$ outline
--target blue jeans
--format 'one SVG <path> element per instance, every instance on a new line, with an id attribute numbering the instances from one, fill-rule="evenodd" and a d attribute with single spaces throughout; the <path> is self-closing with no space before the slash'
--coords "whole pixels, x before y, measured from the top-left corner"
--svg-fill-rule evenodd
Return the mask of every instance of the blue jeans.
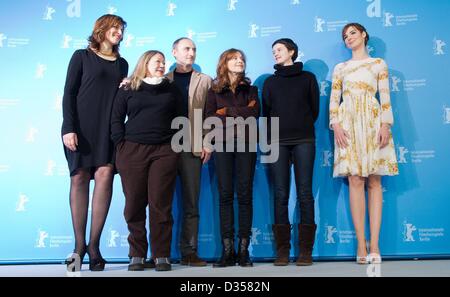
<path id="1" fill-rule="evenodd" d="M 271 164 L 271 173 L 275 197 L 275 224 L 290 224 L 288 214 L 288 207 L 290 187 L 290 170 L 292 163 L 294 166 L 295 181 L 297 197 L 297 201 L 300 205 L 300 224 L 315 224 L 314 217 L 314 198 L 312 194 L 312 182 L 315 154 L 315 142 L 310 143 L 303 143 L 296 145 L 280 145 L 279 150 L 279 158 L 276 162 Z"/>

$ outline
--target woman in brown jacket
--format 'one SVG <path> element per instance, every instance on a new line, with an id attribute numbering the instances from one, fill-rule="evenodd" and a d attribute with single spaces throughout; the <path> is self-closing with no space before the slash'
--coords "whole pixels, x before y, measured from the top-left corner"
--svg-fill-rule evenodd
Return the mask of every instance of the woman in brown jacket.
<path id="1" fill-rule="evenodd" d="M 220 140 L 216 139 L 215 147 L 225 148 L 221 151 L 217 149 L 214 154 L 215 166 L 218 181 L 221 234 L 223 249 L 221 257 L 214 267 L 234 266 L 237 261 L 240 266 L 247 267 L 253 265 L 250 259 L 248 249 L 250 241 L 253 211 L 252 201 L 253 181 L 256 159 L 256 150 L 252 150 L 247 132 L 243 139 L 236 132 L 240 130 L 239 124 L 238 127 L 233 127 L 232 133 Z M 244 53 L 236 49 L 228 49 L 220 57 L 217 69 L 217 76 L 208 94 L 205 111 L 207 117 L 218 117 L 226 124 L 226 117 L 234 119 L 241 117 L 245 120 L 252 120 L 256 127 L 256 119 L 259 115 L 259 104 L 257 88 L 250 85 L 250 81 L 245 76 L 245 67 L 246 62 Z M 238 235 L 239 239 L 238 255 L 236 259 L 234 248 L 234 211 L 233 207 L 234 195 L 234 176 L 236 180 L 236 189 L 239 207 L 238 211 L 239 225 Z M 225 150 L 226 144 L 230 145 L 230 141 L 235 142 L 231 149 Z M 238 148 L 240 144 L 245 145 L 245 149 L 242 153 Z M 224 130 L 222 135 L 226 134 Z"/>

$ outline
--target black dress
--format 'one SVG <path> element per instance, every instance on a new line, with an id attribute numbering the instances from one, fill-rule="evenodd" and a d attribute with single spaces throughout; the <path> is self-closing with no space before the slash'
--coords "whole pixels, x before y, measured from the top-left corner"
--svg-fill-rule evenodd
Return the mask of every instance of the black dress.
<path id="1" fill-rule="evenodd" d="M 77 169 L 82 168 L 92 169 L 99 166 L 113 163 L 114 146 L 110 138 L 110 121 L 113 102 L 120 83 L 128 72 L 128 62 L 122 58 L 111 61 L 102 58 L 89 49 L 76 50 L 69 64 L 64 91 L 63 104 L 63 112 L 62 135 L 73 132 L 77 134 L 78 140 L 77 151 L 73 152 L 64 146 L 64 150 L 71 176 L 75 174 Z"/>

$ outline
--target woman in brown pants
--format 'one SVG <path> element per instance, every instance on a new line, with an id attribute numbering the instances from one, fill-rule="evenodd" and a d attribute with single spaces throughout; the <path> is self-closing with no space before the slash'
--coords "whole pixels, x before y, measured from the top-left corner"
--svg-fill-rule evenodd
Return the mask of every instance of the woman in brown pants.
<path id="1" fill-rule="evenodd" d="M 146 207 L 149 205 L 151 257 L 155 260 L 157 272 L 171 270 L 170 255 L 173 222 L 172 213 L 172 202 L 175 185 L 178 154 L 171 149 L 171 138 L 176 131 L 171 129 L 171 123 L 174 118 L 181 115 L 182 97 L 176 86 L 164 77 L 165 67 L 165 57 L 160 51 L 147 51 L 140 58 L 127 86 L 119 90 L 114 105 L 111 123 L 112 138 L 116 146 L 116 165 L 121 178 L 124 193 L 126 198 L 124 214 L 130 233 L 128 239 L 130 247 L 129 253 L 130 261 L 128 270 L 143 270 L 148 248 L 146 225 Z M 125 116 L 129 117 L 125 123 Z"/>

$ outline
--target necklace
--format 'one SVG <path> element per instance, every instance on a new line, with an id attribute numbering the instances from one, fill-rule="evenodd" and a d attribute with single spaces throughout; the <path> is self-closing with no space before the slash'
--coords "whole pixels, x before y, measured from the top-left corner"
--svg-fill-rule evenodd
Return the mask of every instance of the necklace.
<path id="1" fill-rule="evenodd" d="M 116 56 L 113 52 L 109 53 L 101 52 L 103 51 L 98 50 L 97 52 L 105 56 L 110 57 L 116 57 Z"/>
<path id="2" fill-rule="evenodd" d="M 110 53 L 106 53 L 98 49 L 92 49 L 95 53 L 100 54 L 107 57 L 116 57 L 116 54 L 112 52 Z"/>

